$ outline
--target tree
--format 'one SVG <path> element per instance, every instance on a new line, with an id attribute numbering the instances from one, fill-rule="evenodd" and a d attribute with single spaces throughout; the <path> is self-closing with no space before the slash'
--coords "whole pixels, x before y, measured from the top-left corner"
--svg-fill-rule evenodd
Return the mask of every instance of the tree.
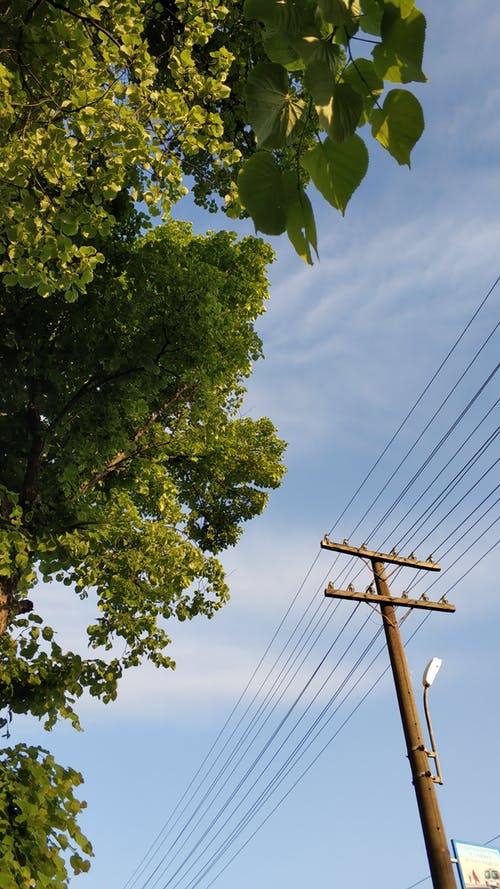
<path id="1" fill-rule="evenodd" d="M 117 241 L 82 301 L 68 304 L 63 293 L 41 301 L 22 289 L 3 291 L 1 308 L 4 337 L 0 347 L 0 366 L 6 383 L 0 420 L 2 537 L 0 572 L 2 631 L 26 609 L 24 597 L 39 573 L 47 579 L 55 577 L 84 596 L 91 587 L 97 590 L 101 617 L 89 630 L 90 644 L 111 650 L 114 637 L 126 641 L 126 652 L 108 663 L 89 662 L 86 673 L 78 659 L 74 687 L 64 690 L 64 705 L 85 686 L 98 696 L 113 697 L 123 667 L 137 664 L 145 655 L 159 665 L 172 665 L 163 648 L 169 642 L 161 623 L 173 615 L 182 620 L 201 612 L 210 617 L 228 597 L 222 569 L 214 555 L 237 541 L 242 523 L 263 510 L 268 488 L 277 486 L 282 476 L 282 446 L 270 422 L 239 417 L 244 381 L 262 348 L 252 322 L 263 310 L 266 288 L 264 268 L 271 255 L 262 243 L 249 238 L 237 243 L 226 233 L 194 238 L 187 224 L 171 223 L 132 243 Z M 30 705 L 53 720 L 62 707 L 57 684 L 41 682 L 31 637 L 29 661 L 37 676 Z M 3 676 L 2 699 L 14 710 L 26 711 L 9 666 Z M 29 677 L 23 676 L 24 696 L 29 695 Z M 22 637 L 15 646 L 19 652 L 27 641 Z M 52 643 L 52 634 L 44 630 L 44 640 Z"/>
<path id="2" fill-rule="evenodd" d="M 406 89 L 392 89 L 384 96 L 385 84 L 426 80 L 421 68 L 426 19 L 410 0 L 234 0 L 225 7 L 217 0 L 98 0 L 15 0 L 4 18 L 0 79 L 1 106 L 0 185 L 3 208 L 1 269 L 6 287 L 18 285 L 46 296 L 63 287 L 69 300 L 84 292 L 103 256 L 97 240 L 113 228 L 117 209 L 130 197 L 157 212 L 167 212 L 185 191 L 183 176 L 193 176 L 195 200 L 214 209 L 222 199 L 230 215 L 250 213 L 259 232 L 276 235 L 286 230 L 299 253 L 309 262 L 316 243 L 314 219 L 305 187 L 310 179 L 325 199 L 342 213 L 366 171 L 369 153 L 357 130 L 368 125 L 375 139 L 402 164 L 409 164 L 410 153 L 424 126 L 419 101 Z M 358 50 L 369 46 L 372 58 L 360 57 Z"/>
<path id="3" fill-rule="evenodd" d="M 286 231 L 298 253 L 309 263 L 317 247 L 314 217 L 306 190 L 310 182 L 341 213 L 366 172 L 369 154 L 358 132 L 364 125 L 400 164 L 407 163 L 424 126 L 419 102 L 404 88 L 386 90 L 386 84 L 421 81 L 425 19 L 411 0 L 231 0 L 226 7 L 217 0 L 16 0 L 6 6 L 2 24 L 0 67 L 0 299 L 3 400 L 0 416 L 0 704 L 8 713 L 32 713 L 51 727 L 60 717 L 79 725 L 74 703 L 85 691 L 105 701 L 114 699 L 123 670 L 148 658 L 159 666 L 170 666 L 166 620 L 213 614 L 229 595 L 217 554 L 237 540 L 242 523 L 263 510 L 268 490 L 280 483 L 282 446 L 270 422 L 239 417 L 244 381 L 261 349 L 252 324 L 263 307 L 268 249 L 252 238 L 236 244 L 228 234 L 195 239 L 187 226 L 170 223 L 143 235 L 155 215 L 166 217 L 186 190 L 186 176 L 198 203 L 213 211 L 223 205 L 229 217 L 251 216 L 257 230 L 273 236 Z M 0 799 L 1 852 L 5 861 L 0 886 L 66 886 L 68 864 L 76 872 L 86 869 L 91 848 L 75 823 L 81 805 L 72 793 L 81 776 L 57 765 L 46 751 L 21 745 L 4 751 Z M 96 589 L 100 616 L 88 631 L 91 648 L 108 650 L 104 657 L 86 658 L 62 649 L 27 597 L 38 576 L 60 580 L 82 597 Z M 117 655 L 116 639 L 127 646 Z M 358 52 L 370 46 L 368 59 Z"/>
<path id="4" fill-rule="evenodd" d="M 242 523 L 263 511 L 268 490 L 281 482 L 283 446 L 268 419 L 253 420 L 239 416 L 245 381 L 262 350 L 253 322 L 263 310 L 266 293 L 265 264 L 272 258 L 268 247 L 251 237 L 238 242 L 228 233 L 194 237 L 188 224 L 170 223 L 142 237 L 116 238 L 101 245 L 106 257 L 80 301 L 68 302 L 63 290 L 44 300 L 19 286 L 0 290 L 1 331 L 0 366 L 4 385 L 0 428 L 0 616 L 0 703 L 9 713 L 31 713 L 52 727 L 58 718 L 68 718 L 79 728 L 75 702 L 85 691 L 105 701 L 114 699 L 123 670 L 147 658 L 158 666 L 169 667 L 167 620 L 214 614 L 229 597 L 218 553 L 238 539 Z M 99 617 L 88 629 L 89 646 L 109 655 L 88 658 L 61 649 L 54 631 L 36 612 L 44 609 L 34 588 L 35 613 L 26 597 L 39 575 L 69 585 L 81 599 L 92 590 L 97 593 Z M 52 788 L 62 787 L 62 821 L 69 776 L 51 761 L 52 777 L 48 777 L 43 752 L 21 749 L 22 769 L 7 768 L 0 790 L 0 816 L 8 817 L 15 794 L 10 777 L 31 788 L 43 771 Z M 33 801 L 25 793 L 13 820 L 25 824 Z M 32 849 L 35 859 L 22 864 L 41 887 L 36 842 Z M 82 838 L 74 823 L 67 828 L 74 844 Z M 49 858 L 69 840 L 51 841 Z M 70 797 L 68 818 L 79 811 Z M 73 864 L 81 870 L 83 860 L 74 852 Z M 36 792 L 45 797 L 45 783 L 39 782 Z M 36 822 L 43 829 L 51 810 Z"/>

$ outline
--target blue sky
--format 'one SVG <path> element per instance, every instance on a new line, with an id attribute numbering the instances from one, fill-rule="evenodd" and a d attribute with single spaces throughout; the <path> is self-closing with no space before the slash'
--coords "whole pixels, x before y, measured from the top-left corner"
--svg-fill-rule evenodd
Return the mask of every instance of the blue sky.
<path id="1" fill-rule="evenodd" d="M 427 125 L 409 172 L 372 146 L 369 173 L 343 218 L 316 200 L 321 261 L 311 269 L 302 264 L 285 241 L 276 241 L 277 260 L 270 271 L 271 301 L 259 327 L 266 355 L 250 382 L 246 408 L 251 415 L 270 415 L 288 443 L 288 475 L 263 516 L 249 525 L 239 545 L 225 556 L 232 592 L 231 603 L 213 620 L 171 627 L 177 671 L 160 673 L 146 666 L 125 678 L 119 700 L 113 706 L 83 705 L 84 734 L 62 727 L 47 736 L 37 725 L 20 719 L 12 725 L 12 742 L 25 738 L 50 747 L 60 760 L 81 769 L 86 778 L 83 793 L 89 807 L 83 823 L 97 853 L 90 873 L 73 881 L 81 889 L 121 889 L 178 801 L 245 686 L 311 564 L 316 561 L 282 636 L 310 601 L 326 616 L 333 603 L 323 601 L 324 579 L 336 577 L 327 552 L 318 556 L 320 539 L 331 527 L 499 273 L 500 146 L 498 55 L 500 43 L 500 9 L 462 0 L 453 4 L 421 3 L 429 21 L 425 69 L 430 83 L 418 87 Z M 428 872 L 391 676 L 385 676 L 278 810 L 215 884 L 220 889 L 351 885 L 355 880 L 376 889 L 407 889 Z M 444 661 L 431 694 L 431 709 L 446 784 L 437 790 L 448 837 L 478 844 L 500 833 L 498 739 L 500 731 L 498 549 L 450 593 L 458 613 L 432 615 L 406 649 L 419 700 L 422 669 L 434 654 Z M 332 531 L 332 540 L 348 537 L 364 511 L 498 319 L 500 286 L 493 294 L 439 380 L 356 501 Z M 490 371 L 498 355 L 498 337 L 491 341 L 430 432 L 350 541 L 359 544 Z M 78 643 L 84 605 L 56 585 L 42 591 L 64 644 Z M 296 699 L 350 613 L 342 604 L 285 694 L 279 715 Z M 294 712 L 309 706 L 310 715 L 325 704 L 357 655 L 354 647 L 329 684 L 319 687 L 335 662 L 336 649 Z M 387 664 L 383 653 L 311 752 L 311 760 Z M 492 394 L 490 386 L 484 400 L 472 407 L 466 422 L 441 450 L 434 473 L 473 430 Z M 497 524 L 436 589 L 441 593 L 499 537 Z M 361 647 L 379 627 L 379 618 L 362 607 L 351 620 L 358 629 L 369 618 L 358 643 Z M 417 554 L 425 559 L 451 527 L 451 518 L 438 528 Z M 468 498 L 463 484 L 463 505 L 454 516 L 464 518 L 481 497 Z M 224 223 L 196 212 L 198 230 Z M 272 731 L 272 720 L 246 761 L 249 765 Z M 412 615 L 402 627 L 406 639 L 421 620 Z M 493 470 L 484 482 L 484 496 L 500 481 Z M 496 515 L 493 509 L 477 528 L 478 535 Z M 411 496 L 395 514 L 394 523 L 411 504 Z M 218 867 L 199 885 L 208 886 Z"/>

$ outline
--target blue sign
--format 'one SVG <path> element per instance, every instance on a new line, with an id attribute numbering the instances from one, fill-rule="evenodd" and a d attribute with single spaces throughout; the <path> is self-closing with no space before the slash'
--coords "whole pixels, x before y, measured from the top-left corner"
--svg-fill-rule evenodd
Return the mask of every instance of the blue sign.
<path id="1" fill-rule="evenodd" d="M 462 889 L 500 889 L 500 852 L 494 848 L 451 840 L 458 868 Z"/>

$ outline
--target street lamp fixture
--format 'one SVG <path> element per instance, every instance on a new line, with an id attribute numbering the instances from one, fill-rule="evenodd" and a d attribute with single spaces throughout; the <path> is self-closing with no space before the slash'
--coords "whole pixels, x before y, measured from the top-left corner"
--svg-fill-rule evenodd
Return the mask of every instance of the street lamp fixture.
<path id="1" fill-rule="evenodd" d="M 442 664 L 442 658 L 434 657 L 425 668 L 423 676 L 423 685 L 424 689 L 423 698 L 424 709 L 431 745 L 431 750 L 426 752 L 429 758 L 433 758 L 435 763 L 436 771 L 436 775 L 432 776 L 434 783 L 443 784 L 443 780 L 433 731 L 430 716 L 428 701 L 428 692 Z"/>

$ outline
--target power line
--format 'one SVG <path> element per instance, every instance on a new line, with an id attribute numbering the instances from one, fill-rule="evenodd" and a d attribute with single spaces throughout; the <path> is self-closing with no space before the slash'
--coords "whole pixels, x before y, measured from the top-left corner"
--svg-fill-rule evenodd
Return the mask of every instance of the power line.
<path id="1" fill-rule="evenodd" d="M 395 543 L 395 547 L 400 547 L 406 538 L 407 543 L 404 545 L 409 546 L 408 539 L 411 533 L 415 534 L 422 529 L 432 516 L 476 464 L 494 442 L 500 433 L 500 427 L 498 427 L 463 465 L 453 477 L 439 492 L 425 509 L 405 532 L 399 540 Z M 431 531 L 416 546 L 416 548 L 420 547 L 430 535 Z M 471 492 L 477 484 L 477 481 L 471 487 L 467 493 Z M 390 537 L 386 537 L 385 540 L 390 539 Z"/>
<path id="2" fill-rule="evenodd" d="M 389 441 L 371 467 L 341 513 L 328 532 L 328 537 L 332 534 L 335 527 L 342 519 L 350 507 L 398 436 L 441 372 L 482 309 L 497 286 L 500 281 L 500 276 L 498 276 L 461 332 L 447 353 L 445 357 L 408 412 L 394 433 Z M 355 529 L 351 534 L 355 534 Z"/>
<path id="3" fill-rule="evenodd" d="M 500 433 L 500 426 L 482 444 L 438 494 L 434 498 L 394 546 L 399 548 L 402 544 L 404 539 L 409 537 L 410 531 L 421 530 L 436 511 L 464 478 L 494 442 Z M 415 550 L 420 548 L 442 522 L 457 508 L 462 504 L 464 499 L 477 487 L 499 462 L 500 458 L 483 473 L 459 499 L 456 503 L 417 544 L 413 544 L 412 548 Z M 392 533 L 385 537 L 381 544 L 382 548 L 392 537 Z M 422 576 L 412 580 L 411 587 L 422 581 Z M 353 578 L 355 580 L 362 572 L 362 567 Z M 410 549 L 411 539 L 404 544 Z M 347 576 L 349 568 L 346 568 L 344 572 Z M 452 461 L 448 461 L 445 468 L 449 466 Z M 414 504 L 406 514 L 407 515 L 416 504 Z M 397 568 L 398 573 L 403 569 Z M 366 539 L 370 540 L 372 535 Z M 418 498 L 417 503 L 422 499 Z M 339 580 L 341 575 L 336 579 Z"/>
<path id="4" fill-rule="evenodd" d="M 500 367 L 499 362 L 485 380 L 447 430 L 404 488 L 387 509 L 384 515 L 366 537 L 366 542 L 370 541 L 422 473 L 466 415 L 492 380 Z M 457 387 L 457 383 L 455 383 L 417 439 L 407 451 L 405 455 L 391 475 L 389 479 L 380 490 L 351 533 L 350 538 L 359 527 L 377 501 L 384 492 L 399 470 L 416 446 Z M 483 342 L 459 379 L 460 382 L 492 337 L 499 325 L 498 323 Z M 344 574 L 348 573 L 353 563 L 352 559 L 344 570 Z M 486 416 L 490 415 L 490 409 Z M 460 447 L 456 453 L 462 449 Z M 384 543 L 388 540 L 387 536 Z"/>
<path id="5" fill-rule="evenodd" d="M 275 703 L 271 711 L 266 717 L 257 732 L 243 751 L 241 749 L 242 745 L 248 738 L 248 736 L 258 722 L 258 718 L 265 713 L 266 705 L 272 701 L 273 694 L 279 689 L 275 682 L 259 706 L 257 712 L 251 719 L 249 725 L 244 729 L 243 734 L 234 745 L 231 751 L 203 797 L 190 814 L 189 820 L 177 835 L 164 855 L 159 866 L 161 865 L 170 852 L 174 849 L 177 844 L 179 839 L 183 836 L 188 826 L 192 827 L 188 836 L 190 836 L 203 817 L 203 812 L 193 828 L 192 824 L 193 818 L 197 815 L 204 803 L 208 803 L 205 811 L 219 795 L 223 788 L 220 789 L 214 797 L 212 793 L 217 784 L 229 767 L 236 754 L 239 754 L 239 758 L 235 766 L 230 773 L 229 777 L 234 773 L 235 769 L 239 764 L 272 714 L 296 675 L 300 668 L 304 663 L 308 653 L 312 650 L 333 614 L 330 611 L 330 616 L 324 624 L 308 651 L 292 676 L 284 690 Z M 217 762 L 226 749 L 227 743 L 226 741 L 215 762 Z M 251 703 L 255 701 L 258 696 L 258 692 L 263 689 L 264 681 L 254 696 Z M 319 600 L 317 611 L 324 605 L 324 600 Z M 282 676 L 286 667 L 286 663 L 279 675 Z M 152 874 L 143 886 L 146 886 L 153 875 Z M 182 844 L 180 848 L 183 848 L 186 842 L 186 839 Z M 249 707 L 246 708 L 244 716 L 248 712 Z M 279 658 L 275 662 L 274 667 L 279 662 Z M 228 741 L 234 736 L 234 729 L 233 732 Z M 287 662 L 289 662 L 292 655 L 290 655 Z M 178 851 L 173 859 L 177 858 Z M 241 724 L 241 719 L 237 727 Z"/>
<path id="6" fill-rule="evenodd" d="M 185 802 L 186 797 L 198 778 L 209 759 L 249 690 L 253 681 L 266 658 L 294 606 L 312 571 L 319 558 L 320 550 L 307 571 L 294 596 L 251 676 L 210 748 L 184 792 L 154 840 L 123 888 L 127 889 L 134 879 L 142 876 L 147 866 L 147 859 L 157 852 L 157 848 L 164 842 L 169 827 L 180 807 L 185 803 L 178 816 L 182 816 L 198 791 L 197 788 L 189 799 Z M 218 756 L 210 768 L 204 780 L 208 777 L 215 764 L 223 753 L 227 743 L 231 740 L 255 699 L 255 696 L 247 707 Z"/>
<path id="7" fill-rule="evenodd" d="M 280 786 L 295 765 L 305 754 L 312 744 L 325 728 L 352 691 L 352 688 L 331 715 L 330 719 L 320 728 L 305 747 L 304 744 L 338 696 L 370 650 L 382 631 L 381 627 L 374 635 L 331 699 L 316 718 L 312 725 L 301 739 L 275 775 L 234 829 L 230 835 L 219 848 L 205 866 L 188 885 L 185 889 L 191 889 L 199 884 L 200 880 L 205 876 L 238 838 L 244 829 L 260 810 L 276 788 Z M 382 646 L 371 663 L 385 650 Z M 318 754 L 313 761 L 317 761 Z M 330 675 L 327 679 L 332 679 Z M 297 782 L 293 782 L 295 787 Z"/>
<path id="8" fill-rule="evenodd" d="M 232 803 L 236 795 L 259 764 L 262 758 L 294 711 L 324 664 L 356 612 L 352 611 L 333 641 L 294 701 L 290 706 L 268 739 L 242 777 L 236 787 L 226 799 L 187 857 L 181 863 L 170 879 L 174 880 L 186 863 L 221 817 L 225 815 L 227 806 Z"/>
<path id="9" fill-rule="evenodd" d="M 389 669 L 388 665 L 372 684 L 339 726 L 335 732 L 320 750 L 315 757 L 304 769 L 294 782 L 255 829 L 211 882 L 208 886 L 211 886 L 250 842 L 256 834 L 276 811 L 310 770 L 350 720 L 386 674 Z M 383 645 L 372 660 L 368 665 L 349 694 L 353 692 L 357 686 L 367 674 L 381 653 L 386 649 Z M 346 695 L 345 701 L 349 695 Z"/>
<path id="10" fill-rule="evenodd" d="M 357 532 L 360 526 L 380 497 L 405 463 L 434 421 L 438 416 L 470 369 L 478 358 L 500 325 L 499 321 L 477 351 L 467 366 L 446 396 L 442 401 L 415 441 L 407 451 L 387 481 L 372 501 L 355 526 L 350 536 Z M 371 536 L 375 533 L 414 482 L 414 477 L 406 487 L 376 526 Z M 473 399 L 466 407 L 465 412 L 466 413 L 498 370 L 500 362 L 493 370 Z M 465 414 L 461 414 L 448 432 L 447 438 Z M 435 450 L 439 449 L 444 442 L 440 442 Z"/>
<path id="11" fill-rule="evenodd" d="M 461 552 L 459 556 L 442 572 L 440 576 L 430 583 L 424 590 L 424 594 L 427 594 L 431 588 L 435 586 L 438 581 L 442 582 L 442 578 L 448 574 L 467 554 L 488 532 L 496 524 L 500 521 L 500 516 L 497 516 L 490 524 L 487 528 L 483 530 L 467 548 Z M 462 541 L 463 537 L 464 536 L 445 552 L 448 553 L 457 545 Z M 408 586 L 408 592 L 415 586 L 416 586 L 420 579 L 418 579 L 415 583 Z M 458 581 L 448 589 L 446 594 L 457 585 Z M 468 571 L 462 577 L 466 576 L 470 572 Z"/>
<path id="12" fill-rule="evenodd" d="M 402 491 L 387 510 L 375 527 L 370 537 L 377 532 L 387 518 L 399 503 L 437 453 L 477 400 L 485 389 L 493 379 L 500 368 L 500 363 L 499 361 L 485 380 L 439 441 L 434 447 L 431 452 L 420 467 L 413 475 Z M 434 415 L 425 428 L 424 432 L 428 429 L 430 424 L 437 416 L 441 408 L 446 402 L 456 387 L 456 383 L 455 385 Z M 416 443 L 414 443 L 398 466 L 391 478 L 391 480 L 414 448 Z M 417 440 L 417 442 L 421 439 L 423 432 Z M 480 353 L 478 352 L 475 357 Z"/>
<path id="13" fill-rule="evenodd" d="M 386 538 L 393 539 L 395 532 L 425 496 L 434 486 L 439 477 L 445 472 L 464 448 L 471 440 L 476 432 L 480 427 L 488 418 L 494 409 L 500 403 L 500 397 L 492 406 L 466 439 L 459 447 L 427 485 L 425 489 L 411 505 Z M 487 439 L 475 453 L 466 463 L 461 471 L 466 471 L 473 460 L 482 455 L 482 449 L 489 446 L 491 434 Z M 414 526 L 419 520 L 418 518 L 403 535 L 401 538 L 394 543 L 395 548 L 399 548 L 403 543 L 404 538 L 413 530 Z M 495 433 L 500 432 L 500 427 L 496 428 Z M 426 509 L 422 515 L 428 511 Z M 448 485 L 452 484 L 449 481 Z"/>
<path id="14" fill-rule="evenodd" d="M 492 838 L 484 842 L 483 845 L 488 845 L 500 838 L 500 833 Z"/>

